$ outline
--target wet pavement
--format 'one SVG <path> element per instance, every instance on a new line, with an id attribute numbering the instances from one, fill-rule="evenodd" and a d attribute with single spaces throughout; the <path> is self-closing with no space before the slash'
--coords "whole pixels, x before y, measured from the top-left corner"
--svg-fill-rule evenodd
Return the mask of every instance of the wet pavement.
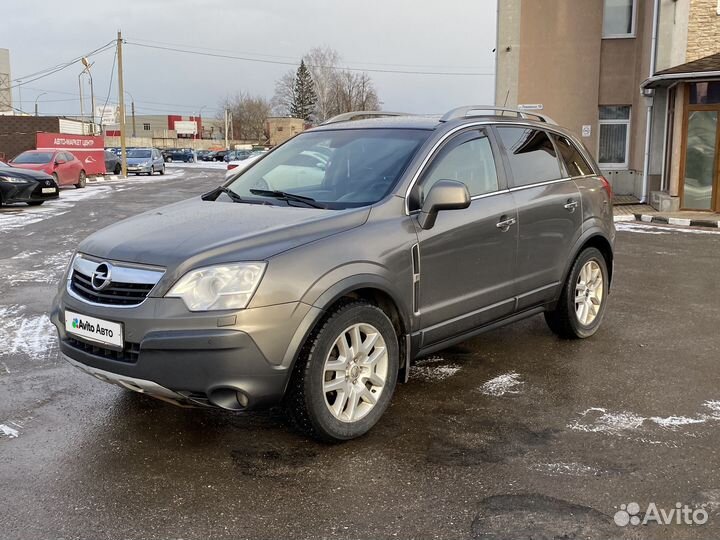
<path id="1" fill-rule="evenodd" d="M 708 538 L 720 535 L 720 379 L 718 355 L 720 233 L 626 223 L 619 224 L 615 282 L 604 324 L 597 336 L 579 343 L 557 340 L 539 316 L 487 334 L 417 362 L 408 385 L 400 385 L 387 415 L 365 438 L 337 446 L 320 445 L 291 431 L 277 410 L 241 416 L 221 411 L 182 409 L 101 383 L 64 363 L 58 356 L 56 338 L 46 313 L 58 282 L 77 242 L 95 229 L 131 215 L 208 190 L 221 180 L 221 171 L 175 170 L 169 176 L 97 184 L 78 191 L 63 191 L 60 201 L 32 209 L 22 206 L 0 209 L 0 426 L 0 539 L 67 538 L 478 538 Z M 640 504 L 637 516 L 621 512 L 618 519 L 647 516 L 650 503 L 669 513 L 679 503 L 708 513 L 705 525 L 670 524 L 617 525 L 613 517 L 632 501 Z"/>

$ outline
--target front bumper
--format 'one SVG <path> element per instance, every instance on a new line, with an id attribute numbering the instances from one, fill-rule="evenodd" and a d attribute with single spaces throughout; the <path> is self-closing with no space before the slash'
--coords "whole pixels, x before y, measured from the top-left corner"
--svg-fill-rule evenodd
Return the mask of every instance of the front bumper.
<path id="1" fill-rule="evenodd" d="M 189 402 L 236 410 L 257 408 L 276 404 L 283 396 L 291 371 L 291 365 L 284 361 L 302 321 L 317 309 L 302 303 L 293 303 L 229 312 L 188 312 L 181 300 L 170 298 L 148 298 L 138 306 L 130 308 L 91 305 L 70 296 L 63 290 L 55 303 L 50 319 L 58 330 L 61 353 L 75 365 L 106 381 L 175 402 Z M 123 327 L 124 343 L 122 353 L 65 332 L 65 309 L 85 315 L 121 323 Z"/>
<path id="2" fill-rule="evenodd" d="M 55 186 L 47 186 L 42 183 L 33 182 L 26 184 L 16 184 L 4 183 L 0 188 L 2 195 L 2 201 L 6 203 L 33 202 L 50 200 L 59 198 L 59 189 Z M 42 188 L 55 189 L 53 193 L 43 193 Z"/>
<path id="3" fill-rule="evenodd" d="M 127 170 L 130 173 L 147 173 L 151 172 L 153 166 L 149 165 L 144 166 L 132 165 L 128 165 Z"/>

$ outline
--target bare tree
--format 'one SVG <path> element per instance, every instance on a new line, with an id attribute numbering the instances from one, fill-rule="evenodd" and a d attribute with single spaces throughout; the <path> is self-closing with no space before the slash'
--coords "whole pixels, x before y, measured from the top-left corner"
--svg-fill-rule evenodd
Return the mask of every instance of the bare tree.
<path id="1" fill-rule="evenodd" d="M 232 123 L 230 131 L 236 139 L 264 142 L 266 138 L 266 121 L 268 116 L 270 116 L 272 108 L 269 101 L 265 98 L 261 96 L 253 96 L 245 92 L 240 92 L 233 97 L 227 98 L 223 104 L 223 108 L 227 108 L 232 114 Z"/>
<path id="2" fill-rule="evenodd" d="M 339 65 L 341 59 L 339 53 L 333 49 L 327 46 L 312 48 L 303 58 L 305 63 L 310 71 L 315 87 L 317 98 L 315 114 L 316 121 L 321 122 L 333 116 L 332 108 L 332 104 L 334 100 L 334 92 Z"/>
<path id="3" fill-rule="evenodd" d="M 271 103 L 273 113 L 279 116 L 289 116 L 291 106 L 294 96 L 294 92 L 295 78 L 296 74 L 294 70 L 289 70 L 279 79 L 275 82 L 275 91 Z"/>

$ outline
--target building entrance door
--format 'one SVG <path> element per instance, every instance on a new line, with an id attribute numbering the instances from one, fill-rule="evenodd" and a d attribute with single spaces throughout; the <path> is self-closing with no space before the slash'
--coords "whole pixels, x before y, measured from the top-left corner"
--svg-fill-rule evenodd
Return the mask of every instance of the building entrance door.
<path id="1" fill-rule="evenodd" d="M 720 211 L 720 81 L 688 84 L 689 89 L 686 107 L 685 130 L 683 154 L 684 158 L 683 168 L 684 176 L 681 195 L 681 208 L 691 210 Z"/>

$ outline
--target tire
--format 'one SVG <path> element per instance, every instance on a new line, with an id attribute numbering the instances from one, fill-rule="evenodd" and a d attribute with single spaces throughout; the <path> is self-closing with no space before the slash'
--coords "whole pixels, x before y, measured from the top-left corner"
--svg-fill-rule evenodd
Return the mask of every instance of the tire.
<path id="1" fill-rule="evenodd" d="M 606 260 L 597 248 L 586 248 L 577 257 L 569 273 L 556 308 L 552 311 L 545 312 L 545 320 L 552 331 L 560 337 L 566 339 L 582 339 L 587 338 L 595 334 L 601 325 L 607 305 L 609 277 Z M 575 303 L 580 298 L 586 298 L 583 303 Z M 598 274 L 602 279 L 601 283 L 596 282 Z M 587 282 L 595 286 L 587 286 Z"/>
<path id="2" fill-rule="evenodd" d="M 26 203 L 29 206 L 38 206 L 42 205 L 45 201 L 30 201 Z"/>
<path id="3" fill-rule="evenodd" d="M 81 170 L 78 178 L 78 182 L 74 186 L 78 189 L 84 188 L 86 185 L 86 174 L 84 170 Z"/>
<path id="4" fill-rule="evenodd" d="M 163 165 L 159 172 L 161 176 L 165 174 L 165 166 Z"/>
<path id="5" fill-rule="evenodd" d="M 153 176 L 155 172 L 155 170 L 154 166 L 155 165 L 151 166 L 151 170 L 147 173 L 145 173 L 149 176 Z"/>
<path id="6" fill-rule="evenodd" d="M 389 405 L 397 380 L 399 364 L 399 349 L 397 336 L 391 321 L 381 309 L 365 301 L 351 301 L 339 305 L 318 323 L 298 357 L 284 402 L 287 413 L 298 430 L 319 441 L 333 443 L 361 437 L 376 424 Z M 349 334 L 357 327 L 359 343 L 370 348 L 352 356 L 356 340 Z M 342 338 L 346 345 L 345 363 L 338 344 Z M 337 380 L 338 390 L 326 390 Z M 333 364 L 341 368 L 336 370 L 326 369 Z M 367 364 L 373 357 L 375 362 Z M 384 343 L 385 347 L 375 346 Z"/>
<path id="7" fill-rule="evenodd" d="M 113 171 L 114 174 L 116 175 L 120 175 L 122 172 L 122 168 L 120 164 L 118 162 L 115 167 Z"/>

